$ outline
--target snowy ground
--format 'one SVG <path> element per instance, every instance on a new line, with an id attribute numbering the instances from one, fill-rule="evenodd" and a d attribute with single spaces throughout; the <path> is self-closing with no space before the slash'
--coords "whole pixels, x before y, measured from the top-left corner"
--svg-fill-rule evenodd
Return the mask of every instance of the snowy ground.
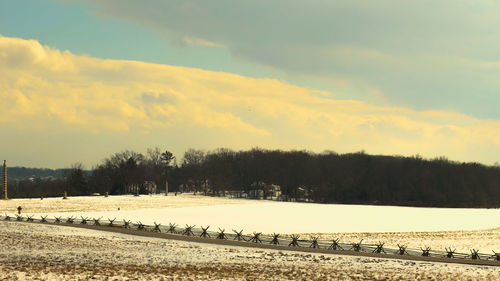
<path id="1" fill-rule="evenodd" d="M 280 280 L 500 280 L 500 272 L 497 267 L 488 267 L 391 260 L 386 259 L 285 252 L 270 250 L 200 244 L 160 239 L 138 237 L 57 226 L 0 221 L 0 280 L 86 280 L 91 277 L 102 280 Z M 385 247 L 396 248 L 396 244 L 405 244 L 411 248 L 429 246 L 436 250 L 451 246 L 459 252 L 469 253 L 470 248 L 479 248 L 481 253 L 490 254 L 492 249 L 500 253 L 500 209 L 449 209 L 378 206 L 328 205 L 244 200 L 187 195 L 174 196 L 146 196 L 74 197 L 64 200 L 60 198 L 0 200 L 0 214 L 14 214 L 17 206 L 23 206 L 23 214 L 61 216 L 117 218 L 150 224 L 157 222 L 166 225 L 170 222 L 185 225 L 209 226 L 216 231 L 218 227 L 228 229 L 244 229 L 244 234 L 256 231 L 267 233 L 298 234 L 305 239 L 315 236 L 325 239 L 341 238 L 341 242 L 357 242 L 362 239 L 367 243 L 386 242 Z"/>
<path id="2" fill-rule="evenodd" d="M 277 202 L 258 200 L 246 200 L 199 196 L 185 194 L 176 196 L 146 196 L 74 197 L 64 200 L 60 198 L 30 199 L 17 199 L 0 202 L 0 213 L 13 213 L 18 205 L 23 206 L 23 214 L 47 214 L 51 217 L 56 216 L 92 217 L 105 219 L 110 218 L 124 219 L 151 225 L 155 222 L 165 225 L 176 223 L 181 226 L 185 225 L 208 226 L 213 230 L 220 228 L 242 230 L 249 234 L 254 231 L 266 233 L 299 234 L 304 240 L 316 236 L 326 240 L 340 238 L 342 242 L 351 243 L 364 239 L 364 243 L 373 243 L 384 242 L 386 247 L 397 248 L 397 244 L 404 244 L 411 248 L 418 248 L 428 246 L 436 250 L 442 250 L 446 247 L 453 247 L 459 252 L 468 253 L 471 248 L 479 249 L 481 253 L 492 254 L 492 250 L 500 253 L 500 209 L 462 209 L 345 205 Z"/>
<path id="3" fill-rule="evenodd" d="M 22 206 L 24 214 L 44 214 L 66 216 L 81 216 L 126 219 L 151 224 L 155 221 L 161 223 L 175 222 L 181 224 L 212 225 L 229 229 L 234 228 L 267 233 L 302 233 L 313 232 L 318 233 L 347 232 L 388 232 L 470 230 L 484 229 L 500 227 L 500 209 L 472 209 L 428 208 L 328 204 L 295 203 L 257 200 L 249 200 L 187 195 L 171 196 L 147 196 L 74 197 L 64 200 L 60 198 L 30 199 L 16 199 L 0 202 L 0 213 L 15 213 L 17 206 Z"/>
<path id="4" fill-rule="evenodd" d="M 268 250 L 193 243 L 155 238 L 148 238 L 60 226 L 0 221 L 0 280 L 156 280 L 500 280 L 500 272 L 497 267 L 476 266 L 405 261 L 376 258 L 357 257 L 321 254 L 285 252 L 277 250 Z"/>

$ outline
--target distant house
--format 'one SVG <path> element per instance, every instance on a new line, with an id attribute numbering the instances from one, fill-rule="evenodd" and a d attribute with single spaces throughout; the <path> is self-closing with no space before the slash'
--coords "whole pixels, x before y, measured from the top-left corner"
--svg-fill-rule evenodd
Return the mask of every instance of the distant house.
<path id="1" fill-rule="evenodd" d="M 279 185 L 269 184 L 264 186 L 264 198 L 267 199 L 278 199 L 282 196 L 282 192 L 280 187 Z"/>
<path id="2" fill-rule="evenodd" d="M 248 198 L 257 199 L 264 199 L 279 200 L 282 195 L 281 189 L 279 185 L 271 184 L 266 184 L 263 182 L 255 182 L 251 185 L 251 189 L 248 192 Z"/>
<path id="3" fill-rule="evenodd" d="M 302 186 L 300 186 L 295 189 L 295 196 L 296 201 L 306 202 L 310 202 L 311 200 L 311 196 L 312 191 L 306 187 Z"/>

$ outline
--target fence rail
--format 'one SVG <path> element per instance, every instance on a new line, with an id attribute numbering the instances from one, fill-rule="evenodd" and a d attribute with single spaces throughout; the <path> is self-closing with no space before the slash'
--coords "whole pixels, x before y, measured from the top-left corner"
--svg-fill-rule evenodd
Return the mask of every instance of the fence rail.
<path id="1" fill-rule="evenodd" d="M 294 247 L 325 249 L 340 251 L 350 251 L 380 254 L 381 256 L 388 255 L 401 255 L 430 257 L 468 260 L 487 260 L 498 261 L 500 266 L 500 253 L 493 252 L 493 254 L 480 253 L 475 249 L 470 249 L 470 253 L 460 253 L 451 248 L 442 250 L 435 250 L 428 247 L 418 249 L 414 248 L 409 248 L 404 245 L 398 245 L 398 249 L 392 248 L 386 248 L 382 242 L 375 244 L 363 243 L 363 240 L 350 243 L 342 242 L 338 239 L 328 241 L 324 240 L 319 240 L 317 236 L 309 239 L 303 239 L 298 235 L 282 235 L 278 234 L 268 235 L 257 232 L 250 234 L 244 234 L 242 230 L 211 229 L 210 226 L 203 227 L 203 226 L 198 227 L 191 225 L 180 226 L 174 223 L 169 223 L 169 225 L 163 225 L 156 223 L 153 225 L 146 225 L 139 221 L 134 222 L 129 220 L 118 221 L 114 218 L 110 218 L 72 217 L 54 217 L 50 218 L 46 215 L 32 216 L 14 215 L 0 215 L 0 220 L 9 221 L 19 221 L 43 223 L 49 224 L 103 226 L 129 229 L 140 231 L 166 233 L 177 235 L 190 236 L 211 239 L 232 240 L 237 241 Z"/>

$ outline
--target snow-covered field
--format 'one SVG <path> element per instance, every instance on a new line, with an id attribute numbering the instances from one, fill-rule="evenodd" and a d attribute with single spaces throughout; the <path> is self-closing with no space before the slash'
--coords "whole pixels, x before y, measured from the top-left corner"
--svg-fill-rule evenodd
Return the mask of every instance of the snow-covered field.
<path id="1" fill-rule="evenodd" d="M 155 238 L 149 238 L 60 226 L 0 221 L 0 280 L 172 280 L 500 280 L 500 272 L 497 267 L 477 266 L 421 262 L 335 255 L 287 252 L 276 250 L 247 248 L 193 243 Z"/>
<path id="2" fill-rule="evenodd" d="M 322 240 L 339 238 L 344 242 L 356 242 L 362 239 L 367 243 L 385 242 L 387 247 L 396 248 L 398 244 L 405 244 L 411 248 L 427 246 L 437 250 L 442 250 L 446 247 L 452 247 L 467 254 L 471 248 L 479 249 L 481 253 L 492 253 L 491 250 L 500 252 L 500 209 L 460 209 L 346 205 L 297 203 L 221 198 L 184 194 L 176 196 L 165 196 L 159 195 L 147 196 L 71 197 L 65 201 L 60 198 L 30 199 L 18 199 L 0 202 L 0 213 L 14 213 L 17 206 L 23 206 L 23 214 L 47 214 L 51 217 L 56 216 L 92 217 L 96 218 L 138 221 L 151 225 L 155 222 L 164 225 L 175 223 L 181 226 L 186 224 L 200 226 L 210 226 L 214 231 L 218 228 L 244 230 L 244 233 L 261 232 L 266 233 L 299 234 L 306 239 L 312 236 L 319 236 Z"/>
<path id="3" fill-rule="evenodd" d="M 242 229 L 267 233 L 311 233 L 354 232 L 388 232 L 474 230 L 500 227 L 500 209 L 472 209 L 426 208 L 383 206 L 298 203 L 255 200 L 233 199 L 225 198 L 187 195 L 171 196 L 156 195 L 146 196 L 74 197 L 64 200 L 60 198 L 30 199 L 17 199 L 6 201 L 0 201 L 0 213 L 15 213 L 17 206 L 22 206 L 24 214 L 48 214 L 52 216 L 76 216 L 126 219 L 151 224 L 155 222 L 166 224 L 170 222 L 182 224 L 211 225 L 215 227 Z"/>
<path id="4" fill-rule="evenodd" d="M 5 247 L 0 260 L 0 273 L 13 272 L 9 276 L 23 280 L 29 272 L 36 272 L 39 279 L 55 279 L 85 279 L 86 274 L 104 276 L 108 273 L 121 277 L 152 279 L 162 276 L 198 279 L 265 279 L 300 279 L 311 280 L 342 279 L 397 280 L 398 276 L 406 280 L 416 279 L 445 280 L 481 279 L 500 280 L 498 268 L 457 265 L 442 265 L 433 263 L 400 261 L 381 259 L 272 251 L 200 244 L 130 236 L 54 226 L 1 222 L 0 231 L 8 238 Z M 405 244 L 411 248 L 429 246 L 439 251 L 449 246 L 467 254 L 472 247 L 485 254 L 500 251 L 500 209 L 450 209 L 379 206 L 329 205 L 260 201 L 197 196 L 183 194 L 176 196 L 146 196 L 74 197 L 64 200 L 60 198 L 30 199 L 17 199 L 0 202 L 0 213 L 14 214 L 17 206 L 22 206 L 24 214 L 59 216 L 118 218 L 149 224 L 156 222 L 165 225 L 169 223 L 186 224 L 238 230 L 243 229 L 246 234 L 255 231 L 266 233 L 299 234 L 304 238 L 318 236 L 322 239 L 340 238 L 342 242 L 356 242 L 363 238 L 365 243 L 385 242 L 387 248 L 396 248 L 396 244 Z M 45 271 L 41 269 L 48 266 L 52 269 Z M 141 277 L 141 272 L 150 274 Z M 66 276 L 64 270 L 70 271 Z"/>

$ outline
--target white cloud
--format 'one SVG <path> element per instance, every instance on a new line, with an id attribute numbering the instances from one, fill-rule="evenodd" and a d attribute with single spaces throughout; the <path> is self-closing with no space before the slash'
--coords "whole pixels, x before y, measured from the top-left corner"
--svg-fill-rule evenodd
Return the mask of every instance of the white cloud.
<path id="1" fill-rule="evenodd" d="M 446 155 L 453 159 L 494 163 L 500 155 L 500 121 L 482 120 L 458 113 L 439 111 L 416 111 L 405 108 L 373 106 L 360 101 L 331 99 L 331 94 L 299 87 L 273 79 L 255 79 L 227 73 L 131 61 L 106 60 L 76 55 L 40 45 L 37 41 L 0 37 L 0 98 L 4 107 L 0 118 L 0 128 L 8 137 L 0 137 L 0 145 L 8 148 L 7 157 L 35 161 L 40 158 L 49 159 L 54 166 L 68 165 L 78 160 L 93 164 L 108 154 L 126 148 L 142 150 L 155 145 L 167 146 L 179 155 L 188 147 L 205 148 L 225 147 L 244 149 L 256 146 L 287 149 L 294 148 L 318 151 L 331 149 L 341 152 L 364 150 L 371 153 L 398 154 L 410 155 L 418 153 L 428 157 Z"/>

